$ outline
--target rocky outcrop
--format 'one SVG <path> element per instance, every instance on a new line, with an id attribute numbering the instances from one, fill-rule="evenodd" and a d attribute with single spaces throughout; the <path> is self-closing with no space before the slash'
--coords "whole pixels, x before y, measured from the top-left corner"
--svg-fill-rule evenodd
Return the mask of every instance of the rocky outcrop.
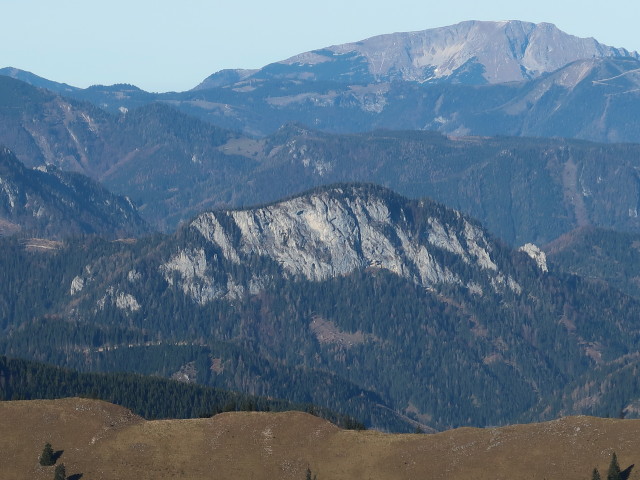
<path id="1" fill-rule="evenodd" d="M 160 270 L 163 274 L 166 280 L 170 285 L 174 285 L 173 273 L 177 274 L 179 278 L 178 282 L 184 294 L 189 296 L 194 299 L 197 303 L 203 304 L 210 300 L 218 298 L 222 296 L 221 288 L 216 286 L 211 278 L 206 275 L 207 261 L 203 249 L 197 250 L 184 250 L 175 255 L 166 263 L 160 266 Z"/>
<path id="2" fill-rule="evenodd" d="M 98 308 L 101 310 L 109 303 L 119 309 L 130 313 L 137 312 L 141 307 L 136 298 L 131 294 L 117 290 L 113 287 L 109 287 L 104 295 L 97 303 Z"/>
<path id="3" fill-rule="evenodd" d="M 85 283 L 84 279 L 80 276 L 76 276 L 72 281 L 70 288 L 70 293 L 72 296 L 81 291 L 84 287 Z"/>
<path id="4" fill-rule="evenodd" d="M 440 284 L 454 284 L 466 287 L 474 294 L 482 294 L 483 286 L 470 279 L 455 264 L 476 270 L 495 291 L 509 290 L 520 294 L 521 286 L 506 272 L 502 272 L 492 255 L 493 244 L 482 229 L 456 212 L 435 209 L 432 202 L 411 202 L 396 196 L 387 190 L 369 186 L 347 185 L 323 189 L 279 203 L 255 209 L 203 213 L 189 225 L 225 260 L 238 265 L 251 256 L 267 257 L 279 265 L 285 275 L 319 281 L 365 269 L 384 269 L 427 288 Z M 230 285 L 216 284 L 207 272 L 207 257 L 204 249 L 182 249 L 160 268 L 170 284 L 177 272 L 182 290 L 199 303 L 227 295 L 234 290 Z M 259 282 L 255 277 L 249 291 L 259 291 Z M 440 211 L 446 211 L 445 218 L 438 215 Z"/>
<path id="5" fill-rule="evenodd" d="M 534 244 L 528 243 L 519 248 L 519 250 L 524 252 L 532 258 L 537 264 L 541 271 L 548 272 L 547 262 L 546 255 L 541 249 Z"/>

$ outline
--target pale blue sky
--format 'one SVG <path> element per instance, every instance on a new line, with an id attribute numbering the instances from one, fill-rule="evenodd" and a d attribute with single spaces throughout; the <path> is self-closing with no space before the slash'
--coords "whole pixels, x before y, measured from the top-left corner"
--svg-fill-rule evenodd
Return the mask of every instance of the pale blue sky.
<path id="1" fill-rule="evenodd" d="M 554 23 L 565 32 L 582 37 L 593 37 L 605 44 L 640 51 L 640 30 L 638 26 L 640 4 L 637 0 L 583 1 L 549 0 L 442 0 L 438 1 L 378 0 L 322 0 L 317 2 L 300 0 L 245 1 L 195 0 L 170 1 L 162 0 L 113 0 L 97 2 L 90 0 L 0 0 L 0 67 L 10 66 L 26 70 L 49 79 L 81 87 L 97 84 L 132 83 L 148 91 L 180 91 L 192 88 L 210 74 L 224 68 L 257 68 L 305 51 L 358 40 L 385 33 L 420 30 L 449 25 L 466 20 L 519 20 Z"/>

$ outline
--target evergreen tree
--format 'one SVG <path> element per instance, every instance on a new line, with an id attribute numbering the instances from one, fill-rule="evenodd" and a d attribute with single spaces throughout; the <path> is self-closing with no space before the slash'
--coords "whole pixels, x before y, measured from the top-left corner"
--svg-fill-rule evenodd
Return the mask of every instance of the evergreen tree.
<path id="1" fill-rule="evenodd" d="M 592 475 L 592 480 L 601 480 L 601 477 L 599 472 L 597 468 L 594 468 Z"/>
<path id="2" fill-rule="evenodd" d="M 64 464 L 58 464 L 60 465 L 56 466 L 54 476 L 54 480 L 66 480 L 66 472 Z"/>
<path id="3" fill-rule="evenodd" d="M 55 458 L 51 443 L 46 443 L 41 454 L 39 459 L 40 465 L 45 466 L 51 466 L 55 464 Z"/>
<path id="4" fill-rule="evenodd" d="M 607 475 L 607 480 L 622 480 L 620 467 L 617 458 L 615 451 L 612 456 Z"/>

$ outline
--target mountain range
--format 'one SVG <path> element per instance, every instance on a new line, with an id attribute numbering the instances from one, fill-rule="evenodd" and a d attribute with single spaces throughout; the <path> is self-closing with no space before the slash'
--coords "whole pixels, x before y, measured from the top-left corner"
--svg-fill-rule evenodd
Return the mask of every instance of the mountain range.
<path id="1" fill-rule="evenodd" d="M 10 238 L 4 242 L 2 262 L 7 282 L 2 285 L 0 311 L 6 335 L 0 342 L 1 353 L 96 371 L 125 371 L 168 376 L 182 371 L 201 384 L 317 405 L 346 413 L 376 428 L 402 431 L 442 429 L 463 425 L 490 425 L 546 419 L 572 413 L 637 416 L 640 393 L 632 380 L 637 364 L 639 301 L 603 284 L 548 271 L 544 253 L 532 244 L 516 252 L 495 239 L 475 221 L 429 200 L 411 200 L 374 185 L 347 184 L 320 188 L 288 200 L 251 209 L 204 212 L 172 235 L 150 237 L 131 242 L 67 241 L 52 252 L 31 253 Z M 29 289 L 41 293 L 28 303 L 19 294 Z"/>
<path id="2" fill-rule="evenodd" d="M 637 120 L 640 62 L 637 52 L 605 46 L 592 39 L 582 39 L 563 33 L 552 25 L 511 21 L 507 22 L 466 22 L 448 27 L 417 32 L 392 34 L 304 53 L 256 70 L 229 70 L 215 73 L 191 91 L 157 94 L 145 92 L 130 85 L 96 86 L 85 89 L 74 88 L 7 67 L 2 73 L 80 100 L 88 101 L 113 113 L 129 110 L 151 102 L 164 102 L 216 125 L 254 136 L 268 136 L 283 124 L 293 122 L 336 133 L 361 132 L 378 128 L 424 130 L 434 130 L 453 135 L 508 135 L 577 138 L 603 142 L 640 142 Z"/>
<path id="3" fill-rule="evenodd" d="M 0 141 L 8 145 L 28 167 L 56 166 L 88 175 L 119 195 L 129 197 L 149 224 L 167 232 L 206 209 L 249 206 L 274 201 L 320 185 L 352 181 L 378 183 L 413 198 L 428 196 L 475 217 L 502 239 L 517 246 L 530 242 L 543 245 L 579 226 L 594 226 L 638 233 L 640 226 L 637 214 L 640 189 L 638 175 L 640 149 L 637 145 L 599 144 L 563 139 L 448 137 L 433 132 L 379 131 L 356 134 L 332 134 L 288 124 L 269 137 L 257 139 L 214 126 L 161 103 L 148 104 L 125 114 L 110 114 L 90 104 L 67 99 L 4 76 L 0 81 L 11 94 L 0 111 Z"/>
<path id="4" fill-rule="evenodd" d="M 640 298 L 635 288 L 624 287 L 634 273 L 618 266 L 632 260 L 638 232 L 640 148 L 638 142 L 639 54 L 566 35 L 551 25 L 520 22 L 467 22 L 440 29 L 379 37 L 302 54 L 254 71 L 220 71 L 189 92 L 152 94 L 127 84 L 80 89 L 8 68 L 0 80 L 0 235 L 0 330 L 0 353 L 91 371 L 133 371 L 314 405 L 348 414 L 375 428 L 405 432 L 547 420 L 568 413 L 634 417 L 640 415 L 640 389 L 637 384 Z M 26 241 L 32 235 L 56 241 Z"/>
<path id="5" fill-rule="evenodd" d="M 96 86 L 82 90 L 7 67 L 0 79 L 0 141 L 29 167 L 51 165 L 88 175 L 119 195 L 129 197 L 149 224 L 166 232 L 208 208 L 231 208 L 273 201 L 327 183 L 350 181 L 376 182 L 413 197 L 430 196 L 481 220 L 489 229 L 511 244 L 544 244 L 581 225 L 637 231 L 637 152 L 633 145 L 599 145 L 555 139 L 559 137 L 616 142 L 640 141 L 637 100 L 640 65 L 637 53 L 566 35 L 551 25 L 514 22 L 470 22 L 434 30 L 385 36 L 321 50 L 334 53 L 318 64 L 318 53 L 303 54 L 257 71 L 224 72 L 225 81 L 205 82 L 193 91 L 167 94 L 150 94 L 130 85 Z M 517 81 L 494 76 L 465 83 L 458 78 L 471 57 L 479 72 L 498 71 L 486 59 L 495 58 L 510 72 L 520 71 L 524 76 Z M 390 79 L 386 73 L 372 74 L 376 57 L 394 58 L 400 45 L 410 53 L 395 70 L 400 76 Z M 430 79 L 410 80 L 408 58 L 421 66 L 438 58 L 432 69 L 453 74 Z M 449 138 L 432 135 L 367 132 L 378 129 L 437 130 Z M 369 81 L 348 74 L 354 63 L 364 65 Z M 343 67 L 326 69 L 327 78 L 312 75 L 313 70 L 336 62 Z M 508 138 L 503 135 L 553 137 L 548 141 Z M 292 72 L 309 67 L 310 71 L 291 79 Z M 495 174 L 510 171 L 508 180 Z M 488 140 L 476 136 L 503 136 Z M 368 131 L 357 135 L 342 132 Z"/>

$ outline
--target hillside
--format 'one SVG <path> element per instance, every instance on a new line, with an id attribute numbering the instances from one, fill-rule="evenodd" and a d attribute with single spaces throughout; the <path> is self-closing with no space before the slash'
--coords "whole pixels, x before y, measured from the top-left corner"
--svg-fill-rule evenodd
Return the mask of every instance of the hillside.
<path id="1" fill-rule="evenodd" d="M 580 228 L 566 234 L 557 239 L 544 247 L 551 268 L 583 277 L 600 280 L 636 298 L 640 298 L 640 278 L 637 274 L 640 270 L 640 236 L 636 234 L 620 232 L 614 230 L 591 228 Z"/>
<path id="2" fill-rule="evenodd" d="M 326 421 L 301 413 L 225 413 L 209 419 L 146 421 L 119 407 L 91 400 L 68 399 L 54 401 L 0 402 L 0 429 L 10 434 L 0 436 L 0 459 L 6 479 L 51 479 L 53 467 L 39 467 L 37 459 L 46 441 L 62 452 L 58 462 L 64 463 L 68 474 L 105 480 L 126 478 L 149 479 L 172 477 L 199 479 L 219 478 L 304 479 L 307 467 L 321 480 L 367 478 L 385 479 L 406 478 L 448 479 L 453 478 L 504 479 L 563 478 L 569 480 L 589 479 L 594 466 L 605 474 L 611 455 L 615 450 L 623 470 L 633 465 L 640 455 L 640 450 L 634 440 L 640 433 L 640 421 L 601 419 L 586 417 L 567 418 L 547 423 L 483 429 L 459 429 L 432 435 L 391 435 L 373 431 L 359 432 L 341 430 Z M 637 474 L 631 467 L 631 479 Z"/>
<path id="3" fill-rule="evenodd" d="M 84 373 L 45 364 L 0 356 L 0 401 L 15 400 L 48 400 L 69 397 L 79 397 L 103 400 L 126 408 L 147 419 L 173 419 L 207 417 L 221 412 L 238 411 L 306 411 L 346 428 L 362 429 L 363 425 L 352 418 L 311 404 L 297 404 L 284 400 L 255 396 L 194 384 L 195 370 L 193 366 L 174 373 L 170 378 L 122 373 Z"/>
<path id="4" fill-rule="evenodd" d="M 233 196 L 240 205 L 250 205 L 258 201 L 273 201 L 305 188 L 345 181 L 371 182 L 383 185 L 412 198 L 428 197 L 480 220 L 491 232 L 512 245 L 518 246 L 531 242 L 542 245 L 579 226 L 591 225 L 625 231 L 639 231 L 640 223 L 636 214 L 639 191 L 636 179 L 640 149 L 638 145 L 607 145 L 567 140 L 468 137 L 452 138 L 429 132 L 403 132 L 381 131 L 350 135 L 334 135 L 288 125 L 263 143 L 263 163 L 248 175 L 247 183 L 234 190 Z"/>
<path id="5" fill-rule="evenodd" d="M 612 143 L 623 142 L 639 142 L 637 119 L 632 113 L 638 109 L 639 60 L 634 58 L 589 58 L 575 61 L 554 71 L 533 79 L 505 83 L 474 85 L 444 81 L 433 84 L 402 81 L 383 83 L 360 83 L 331 80 L 318 81 L 281 78 L 245 79 L 231 85 L 181 93 L 157 99 L 171 102 L 177 108 L 215 124 L 256 136 L 268 136 L 283 124 L 295 122 L 328 132 L 341 133 L 363 132 L 381 128 L 396 130 L 430 130 L 452 135 L 560 137 Z"/>
<path id="6" fill-rule="evenodd" d="M 157 104 L 145 105 L 130 113 L 125 110 L 116 114 L 110 114 L 89 103 L 68 99 L 8 77 L 0 76 L 0 142 L 10 149 L 28 167 L 54 166 L 63 171 L 80 173 L 102 183 L 114 193 L 130 197 L 148 222 L 161 229 L 172 228 L 199 209 L 199 204 L 210 195 L 204 192 L 219 190 L 230 184 L 238 184 L 243 172 L 255 164 L 255 159 L 222 153 L 218 147 L 238 135 L 188 116 L 165 105 Z"/>
<path id="7" fill-rule="evenodd" d="M 149 233 L 150 228 L 140 217 L 135 207 L 129 199 L 114 195 L 97 182 L 79 174 L 64 172 L 53 166 L 44 166 L 37 169 L 28 169 L 7 148 L 0 148 L 0 235 L 14 234 L 18 233 L 22 236 L 33 236 L 57 239 L 75 235 L 95 234 L 110 238 L 131 237 Z"/>
<path id="8" fill-rule="evenodd" d="M 321 188 L 285 200 L 251 209 L 204 212 L 173 234 L 130 242 L 68 241 L 54 254 L 25 252 L 20 245 L 7 241 L 1 259 L 8 280 L 0 292 L 0 318 L 6 333 L 0 340 L 0 353 L 93 371 L 126 371 L 165 376 L 188 370 L 196 382 L 220 388 L 314 404 L 348 414 L 370 426 L 395 431 L 411 431 L 417 426 L 439 430 L 464 425 L 484 426 L 545 419 L 572 413 L 636 416 L 640 390 L 636 382 L 639 301 L 599 283 L 545 271 L 543 257 L 533 245 L 525 252 L 513 250 L 495 239 L 476 221 L 428 200 L 411 200 L 374 185 L 347 184 Z M 25 298 L 21 291 L 39 292 Z M 617 389 L 604 388 L 613 382 Z"/>
<path id="9" fill-rule="evenodd" d="M 545 244 L 577 227 L 590 225 L 626 231 L 640 231 L 637 200 L 639 192 L 636 176 L 640 147 L 632 144 L 602 144 L 556 139 L 449 137 L 429 132 L 396 132 L 381 130 L 369 133 L 336 135 L 288 124 L 267 138 L 257 139 L 220 129 L 162 104 L 153 104 L 113 116 L 87 104 L 66 100 L 7 77 L 0 77 L 0 90 L 7 89 L 7 107 L 17 103 L 16 108 L 0 109 L 0 140 L 6 143 L 27 166 L 48 164 L 81 172 L 99 181 L 116 194 L 129 196 L 142 215 L 156 230 L 169 231 L 203 211 L 218 208 L 234 208 L 274 201 L 319 185 L 348 181 L 371 182 L 386 186 L 413 198 L 428 196 L 481 220 L 492 232 L 512 245 Z M 546 126 L 553 122 L 575 126 L 571 111 L 554 119 L 541 112 L 539 118 Z M 634 89 L 625 83 L 633 75 L 623 75 L 603 89 Z M 529 112 L 526 95 L 509 107 Z M 553 74 L 540 80 L 546 82 L 564 77 Z M 393 114 L 395 118 L 407 118 L 400 108 Z M 625 100 L 630 116 L 634 119 L 632 104 Z M 624 128 L 634 129 L 633 123 L 625 120 Z M 617 76 L 615 69 L 601 74 Z M 582 97 L 581 104 L 594 105 Z M 550 91 L 557 91 L 552 85 L 544 86 Z M 588 75 L 582 82 L 591 85 Z M 480 124 L 495 125 L 493 120 Z"/>

